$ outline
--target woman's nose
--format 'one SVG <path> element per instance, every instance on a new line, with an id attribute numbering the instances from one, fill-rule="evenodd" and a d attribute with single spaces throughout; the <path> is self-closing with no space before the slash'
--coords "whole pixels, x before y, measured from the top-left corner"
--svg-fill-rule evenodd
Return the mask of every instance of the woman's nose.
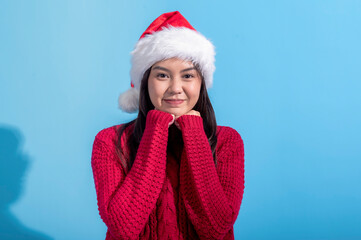
<path id="1" fill-rule="evenodd" d="M 178 94 L 182 92 L 182 82 L 180 78 L 179 77 L 175 77 L 171 79 L 169 89 L 173 94 Z"/>

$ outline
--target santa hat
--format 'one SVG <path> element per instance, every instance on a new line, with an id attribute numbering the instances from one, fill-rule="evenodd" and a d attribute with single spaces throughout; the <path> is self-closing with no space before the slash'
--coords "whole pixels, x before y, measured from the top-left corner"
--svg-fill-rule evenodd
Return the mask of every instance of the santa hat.
<path id="1" fill-rule="evenodd" d="M 146 70 L 150 68 L 156 62 L 176 57 L 183 60 L 190 61 L 197 64 L 205 81 L 206 87 L 211 87 L 213 80 L 213 73 L 215 69 L 215 53 L 213 44 L 201 34 L 195 30 L 185 18 L 177 11 L 174 12 L 164 13 L 151 23 L 151 24 L 141 36 L 132 52 L 132 57 L 131 62 L 132 64 L 130 73 L 131 77 L 131 88 L 119 96 L 119 107 L 126 112 L 134 112 L 138 110 L 139 104 L 139 92 L 141 81 Z"/>

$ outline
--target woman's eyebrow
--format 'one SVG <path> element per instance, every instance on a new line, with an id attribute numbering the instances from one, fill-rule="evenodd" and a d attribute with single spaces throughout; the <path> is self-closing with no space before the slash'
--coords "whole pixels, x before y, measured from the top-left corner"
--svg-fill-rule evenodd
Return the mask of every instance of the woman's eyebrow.
<path id="1" fill-rule="evenodd" d="M 170 70 L 166 68 L 160 66 L 156 66 L 151 69 L 153 70 L 157 70 L 155 69 L 162 70 L 168 72 L 170 72 Z M 196 70 L 196 68 L 194 67 L 189 67 L 191 68 L 187 68 L 180 71 L 180 72 L 184 72 L 192 70 Z"/>
<path id="2" fill-rule="evenodd" d="M 189 67 L 191 68 L 187 68 L 180 71 L 183 72 L 184 72 L 192 70 L 196 70 L 196 68 L 194 67 Z"/>
<path id="3" fill-rule="evenodd" d="M 153 70 L 157 70 L 155 69 L 162 70 L 168 72 L 169 72 L 171 71 L 166 68 L 158 66 L 156 66 L 151 69 Z"/>

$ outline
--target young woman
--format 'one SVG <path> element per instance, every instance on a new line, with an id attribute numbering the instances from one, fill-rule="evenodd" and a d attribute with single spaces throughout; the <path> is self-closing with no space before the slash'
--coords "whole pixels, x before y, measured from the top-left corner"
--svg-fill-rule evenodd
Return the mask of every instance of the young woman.
<path id="1" fill-rule="evenodd" d="M 100 131 L 95 138 L 92 155 L 92 165 L 100 215 L 108 228 L 106 239 L 234 239 L 233 225 L 237 218 L 242 199 L 244 186 L 244 155 L 243 142 L 239 134 L 233 128 L 217 126 L 212 106 L 207 94 L 207 89 L 212 84 L 214 68 L 214 48 L 210 41 L 196 31 L 179 12 L 164 13 L 152 23 L 141 37 L 132 53 L 132 68 L 131 72 L 132 88 L 119 97 L 120 108 L 128 112 L 139 111 L 137 119 L 126 124 L 114 126 Z"/>

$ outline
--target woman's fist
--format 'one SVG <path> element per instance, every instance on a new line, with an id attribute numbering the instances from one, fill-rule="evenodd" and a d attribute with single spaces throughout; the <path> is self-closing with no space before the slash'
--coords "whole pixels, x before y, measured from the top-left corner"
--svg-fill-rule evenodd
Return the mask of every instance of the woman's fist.
<path id="1" fill-rule="evenodd" d="M 168 127 L 170 127 L 174 122 L 175 124 L 175 120 L 176 118 L 174 114 L 171 114 L 173 119 L 169 122 Z"/>
<path id="2" fill-rule="evenodd" d="M 190 110 L 190 111 L 183 115 L 190 115 L 201 116 L 199 112 L 195 110 Z"/>

